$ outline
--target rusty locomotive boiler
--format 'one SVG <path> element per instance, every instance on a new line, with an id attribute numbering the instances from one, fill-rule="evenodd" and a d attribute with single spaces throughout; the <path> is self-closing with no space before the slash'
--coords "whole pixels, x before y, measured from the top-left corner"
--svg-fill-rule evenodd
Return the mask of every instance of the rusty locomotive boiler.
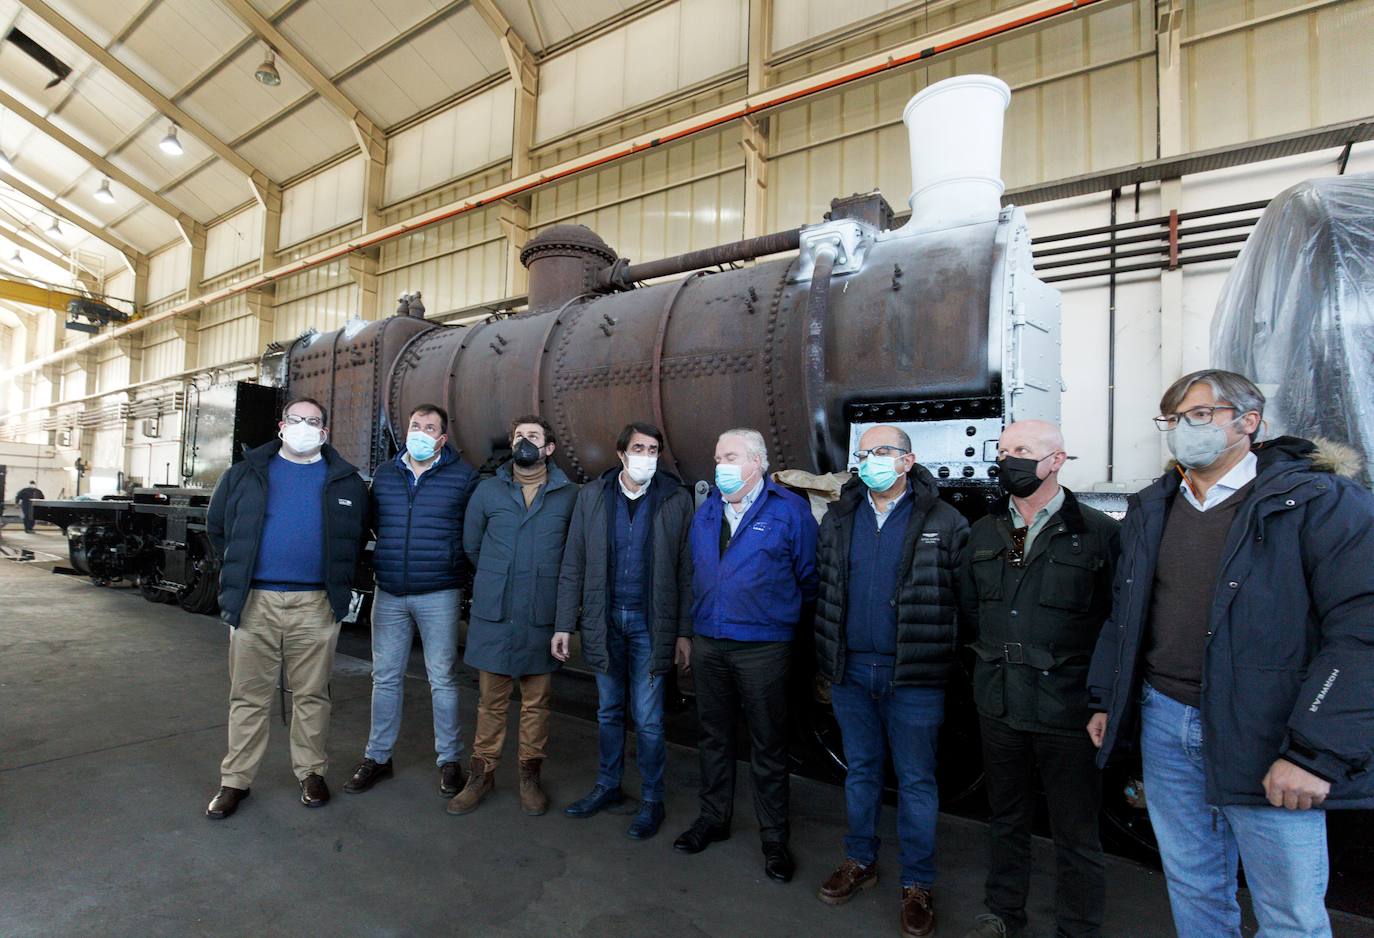
<path id="1" fill-rule="evenodd" d="M 533 412 L 546 417 L 558 438 L 555 458 L 574 480 L 585 481 L 615 464 L 614 438 L 630 420 L 650 420 L 666 433 L 664 464 L 690 483 L 710 478 L 715 435 L 732 426 L 753 426 L 764 432 L 773 466 L 825 472 L 845 469 L 858 434 L 875 422 L 896 422 L 911 434 L 919 457 L 949 487 L 986 486 L 995 476 L 995 441 L 1005 421 L 1026 417 L 1057 419 L 1059 408 L 1059 294 L 1035 279 L 1025 215 L 1000 203 L 1000 120 L 1007 98 L 1002 83 L 976 76 L 934 86 L 912 101 L 906 117 L 913 139 L 930 139 L 929 125 L 948 112 L 947 96 L 972 114 L 969 145 L 941 162 L 915 151 L 910 221 L 893 228 L 891 210 L 878 194 L 835 201 L 827 220 L 801 229 L 645 264 L 631 264 L 586 226 L 557 225 L 539 232 L 520 252 L 529 278 L 529 311 L 465 326 L 438 326 L 406 315 L 305 338 L 289 348 L 284 368 L 287 394 L 317 397 L 331 410 L 335 444 L 347 458 L 369 469 L 398 449 L 410 408 L 428 401 L 450 411 L 452 444 L 478 465 L 504 450 L 510 419 Z M 707 270 L 769 255 L 751 266 Z M 642 281 L 673 274 L 682 278 L 643 286 Z"/>

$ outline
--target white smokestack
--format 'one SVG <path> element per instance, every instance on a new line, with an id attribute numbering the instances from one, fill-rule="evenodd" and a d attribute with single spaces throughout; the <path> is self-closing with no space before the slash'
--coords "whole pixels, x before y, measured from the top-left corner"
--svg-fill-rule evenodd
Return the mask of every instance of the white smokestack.
<path id="1" fill-rule="evenodd" d="M 1001 196 L 1005 188 L 1000 172 L 1004 112 L 1010 101 L 1010 88 L 998 78 L 985 75 L 966 75 L 943 80 L 922 90 L 909 101 L 902 114 L 909 136 L 913 190 L 909 201 L 911 216 L 902 232 L 934 230 L 996 220 L 1001 210 Z"/>

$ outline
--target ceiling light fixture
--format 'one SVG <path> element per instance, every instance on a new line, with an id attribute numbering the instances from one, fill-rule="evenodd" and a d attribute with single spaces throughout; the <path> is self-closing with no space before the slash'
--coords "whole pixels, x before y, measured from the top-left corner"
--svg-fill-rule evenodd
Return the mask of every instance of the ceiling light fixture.
<path id="1" fill-rule="evenodd" d="M 61 228 L 57 216 L 52 216 L 50 225 L 47 230 L 48 234 L 58 238 L 63 238 L 64 234 Z"/>
<path id="2" fill-rule="evenodd" d="M 183 155 L 184 149 L 180 143 L 177 134 L 177 128 L 176 124 L 171 124 L 167 133 L 159 144 L 159 148 L 166 154 L 174 157 Z"/>
<path id="3" fill-rule="evenodd" d="M 7 154 L 2 150 L 0 150 L 0 170 L 11 172 L 13 171 L 13 165 L 11 160 Z"/>
<path id="4" fill-rule="evenodd" d="M 20 251 L 16 248 L 11 259 L 12 263 L 23 265 L 23 259 Z"/>
<path id="5" fill-rule="evenodd" d="M 110 182 L 108 178 L 104 178 L 99 187 L 94 193 L 94 197 L 102 203 L 111 204 L 115 203 L 115 197 L 112 192 L 110 186 Z"/>
<path id="6" fill-rule="evenodd" d="M 280 74 L 275 65 L 275 53 L 269 48 L 265 58 L 254 73 L 254 77 L 261 83 L 270 87 L 278 86 L 281 82 Z"/>

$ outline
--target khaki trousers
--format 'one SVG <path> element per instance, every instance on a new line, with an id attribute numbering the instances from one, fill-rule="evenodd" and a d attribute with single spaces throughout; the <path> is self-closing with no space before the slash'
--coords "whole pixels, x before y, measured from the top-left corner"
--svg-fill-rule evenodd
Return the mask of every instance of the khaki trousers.
<path id="1" fill-rule="evenodd" d="M 498 764 L 506 737 L 508 706 L 513 686 L 518 680 L 521 697 L 519 728 L 519 760 L 543 759 L 546 753 L 549 731 L 552 676 L 549 672 L 517 678 L 479 670 L 479 699 L 473 753 L 493 768 Z"/>
<path id="2" fill-rule="evenodd" d="M 331 711 L 328 684 L 340 628 L 324 591 L 284 592 L 252 589 L 230 641 L 229 664 L 231 682 L 227 753 L 221 765 L 221 785 L 248 790 L 266 751 L 271 703 L 283 662 L 292 699 L 290 746 L 294 774 L 300 780 L 312 773 L 323 775 L 327 768 L 326 741 Z"/>

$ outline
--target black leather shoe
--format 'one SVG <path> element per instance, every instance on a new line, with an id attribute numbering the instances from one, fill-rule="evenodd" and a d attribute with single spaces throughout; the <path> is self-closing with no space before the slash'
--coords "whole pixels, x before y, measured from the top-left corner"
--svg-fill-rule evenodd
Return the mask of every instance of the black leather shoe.
<path id="1" fill-rule="evenodd" d="M 665 808 L 661 801 L 655 802 L 643 801 L 640 809 L 627 830 L 626 834 L 629 838 L 637 840 L 645 840 L 654 836 L 658 831 L 665 817 Z"/>
<path id="2" fill-rule="evenodd" d="M 347 793 L 360 793 L 368 790 L 381 780 L 393 776 L 393 765 L 391 759 L 384 763 L 379 763 L 369 758 L 364 758 L 356 766 L 353 774 L 343 786 L 343 790 Z M 328 796 L 326 791 L 326 801 Z"/>
<path id="3" fill-rule="evenodd" d="M 597 784 L 589 794 L 565 807 L 564 812 L 566 817 L 581 819 L 591 817 L 603 809 L 622 804 L 626 798 L 623 792 L 619 787 L 613 789 Z"/>
<path id="4" fill-rule="evenodd" d="M 695 854 L 704 850 L 712 843 L 727 840 L 730 835 L 730 828 L 724 825 L 716 826 L 705 818 L 699 817 L 686 832 L 682 834 L 675 840 L 673 845 L 676 850 L 690 854 Z"/>
<path id="5" fill-rule="evenodd" d="M 301 796 L 301 803 L 308 807 L 319 807 L 324 805 L 329 801 L 330 793 L 324 778 L 315 773 L 311 773 L 305 778 L 300 780 Z"/>
<path id="6" fill-rule="evenodd" d="M 763 847 L 765 862 L 764 866 L 766 875 L 774 881 L 785 883 L 790 882 L 795 872 L 795 863 L 787 845 L 778 843 L 765 843 Z"/>
<path id="7" fill-rule="evenodd" d="M 248 798 L 250 793 L 248 789 L 240 789 L 224 786 L 217 793 L 208 805 L 205 813 L 207 818 L 218 820 L 225 819 L 233 815 L 237 809 L 239 803 Z"/>
<path id="8" fill-rule="evenodd" d="M 440 766 L 440 781 L 439 792 L 443 797 L 450 798 L 455 797 L 464 784 L 460 763 L 454 761 L 445 763 Z M 390 764 L 388 763 L 388 775 Z"/>

